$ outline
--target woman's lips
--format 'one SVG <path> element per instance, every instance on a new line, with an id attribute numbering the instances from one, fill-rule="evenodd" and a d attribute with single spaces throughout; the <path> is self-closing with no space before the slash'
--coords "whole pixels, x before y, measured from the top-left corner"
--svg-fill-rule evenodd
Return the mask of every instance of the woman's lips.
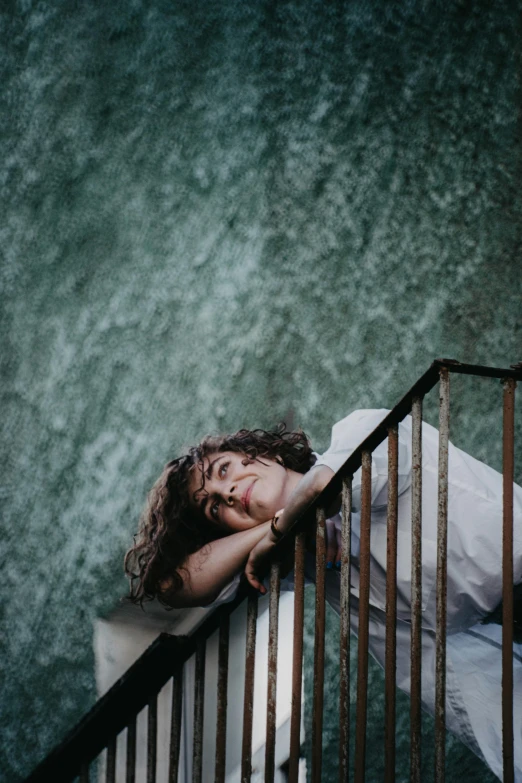
<path id="1" fill-rule="evenodd" d="M 255 479 L 247 489 L 241 498 L 241 503 L 245 512 L 249 515 L 250 502 L 250 498 L 254 484 L 255 484 Z"/>

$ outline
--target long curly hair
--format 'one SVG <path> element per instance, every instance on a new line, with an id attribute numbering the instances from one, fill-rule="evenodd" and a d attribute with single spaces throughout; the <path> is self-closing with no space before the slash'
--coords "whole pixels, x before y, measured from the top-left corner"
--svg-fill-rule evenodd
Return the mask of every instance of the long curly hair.
<path id="1" fill-rule="evenodd" d="M 189 450 L 187 454 L 168 463 L 149 493 L 147 503 L 140 520 L 138 533 L 134 537 L 134 544 L 125 555 L 124 568 L 130 579 L 130 601 L 140 605 L 155 598 L 168 607 L 175 595 L 183 586 L 183 564 L 187 556 L 201 549 L 211 541 L 223 536 L 222 532 L 190 503 L 189 480 L 196 465 L 202 468 L 204 458 L 212 454 L 227 451 L 243 453 L 250 462 L 262 458 L 277 459 L 284 467 L 304 474 L 316 462 L 308 438 L 302 430 L 288 431 L 283 423 L 272 430 L 252 430 L 242 429 L 231 435 L 207 437 Z"/>

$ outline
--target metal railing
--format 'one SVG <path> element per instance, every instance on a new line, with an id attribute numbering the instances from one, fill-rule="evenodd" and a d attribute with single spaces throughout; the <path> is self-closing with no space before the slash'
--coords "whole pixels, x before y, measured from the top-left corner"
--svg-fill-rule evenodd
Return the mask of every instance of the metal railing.
<path id="1" fill-rule="evenodd" d="M 288 776 L 290 783 L 297 783 L 300 748 L 305 566 L 305 531 L 316 521 L 315 625 L 311 757 L 311 781 L 321 781 L 325 650 L 325 585 L 326 563 L 325 510 L 340 494 L 342 498 L 342 549 L 340 583 L 340 619 L 339 780 L 343 783 L 349 780 L 350 692 L 350 624 L 351 602 L 352 477 L 361 466 L 361 484 L 357 670 L 354 781 L 360 783 L 365 779 L 370 602 L 370 555 L 372 452 L 388 438 L 388 473 L 385 672 L 385 783 L 395 781 L 398 474 L 398 424 L 410 413 L 412 417 L 411 612 L 410 781 L 421 783 L 421 657 L 422 573 L 421 547 L 422 513 L 422 415 L 424 396 L 439 382 L 439 437 L 436 601 L 435 737 L 434 782 L 444 782 L 445 763 L 447 534 L 448 524 L 448 456 L 451 373 L 503 379 L 503 592 L 502 670 L 503 782 L 514 782 L 513 743 L 513 550 L 514 415 L 515 381 L 522 379 L 522 364 L 506 369 L 463 364 L 445 359 L 437 360 L 367 438 L 355 450 L 295 526 L 293 667 Z M 177 782 L 180 760 L 183 665 L 195 654 L 196 666 L 193 727 L 192 778 L 195 783 L 202 781 L 206 641 L 219 629 L 215 781 L 225 782 L 229 616 L 247 599 L 246 659 L 242 742 L 241 781 L 249 783 L 252 772 L 252 739 L 256 633 L 258 597 L 244 585 L 235 600 L 218 608 L 189 638 L 162 634 L 60 744 L 29 776 L 25 783 L 42 783 L 78 780 L 85 783 L 89 780 L 89 766 L 104 749 L 106 753 L 105 778 L 110 783 L 116 780 L 116 740 L 119 733 L 127 730 L 125 783 L 134 783 L 136 776 L 136 717 L 147 706 L 147 783 L 155 783 L 157 750 L 157 694 L 169 679 L 173 680 L 172 695 L 168 781 Z M 265 781 L 273 781 L 275 768 L 278 619 L 281 565 L 274 561 L 270 571 L 267 716 L 265 752 Z"/>

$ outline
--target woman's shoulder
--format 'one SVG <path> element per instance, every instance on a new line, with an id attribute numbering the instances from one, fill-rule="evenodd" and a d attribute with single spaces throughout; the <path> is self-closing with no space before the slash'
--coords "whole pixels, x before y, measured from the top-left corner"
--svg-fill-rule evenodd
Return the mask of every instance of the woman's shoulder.
<path id="1" fill-rule="evenodd" d="M 336 472 L 346 459 L 357 447 L 379 424 L 389 411 L 385 409 L 363 409 L 354 411 L 333 425 L 330 446 L 321 454 L 317 455 L 316 465 L 326 465 Z"/>
<path id="2" fill-rule="evenodd" d="M 389 413 L 388 409 L 382 408 L 380 409 L 359 409 L 354 411 L 333 425 L 332 430 L 332 439 L 330 448 L 334 447 L 337 441 L 344 441 L 348 436 L 351 440 L 358 437 L 362 433 L 364 437 L 376 428 L 385 416 Z M 358 443 L 360 442 L 361 438 L 359 438 Z"/>

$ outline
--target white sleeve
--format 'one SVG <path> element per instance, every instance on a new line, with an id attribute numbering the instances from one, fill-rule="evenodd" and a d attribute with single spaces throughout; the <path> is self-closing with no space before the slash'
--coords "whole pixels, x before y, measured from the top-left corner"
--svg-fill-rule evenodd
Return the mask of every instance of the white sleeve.
<path id="1" fill-rule="evenodd" d="M 237 595 L 243 572 L 240 572 L 224 587 L 214 601 L 205 605 L 205 608 L 215 609 L 222 604 L 233 601 Z M 294 575 L 293 570 L 285 577 L 281 578 L 280 583 L 280 591 L 294 591 Z M 269 577 L 267 576 L 263 581 L 265 588 L 269 590 Z M 309 578 L 305 576 L 305 584 L 314 583 Z"/>
<path id="2" fill-rule="evenodd" d="M 347 459 L 364 440 L 382 421 L 389 412 L 386 408 L 373 410 L 357 410 L 333 426 L 332 431 L 332 440 L 329 449 L 316 460 L 315 466 L 326 465 L 336 473 Z M 388 443 L 387 439 L 372 452 L 372 507 L 385 506 L 387 502 L 388 460 Z M 399 428 L 399 495 L 409 487 L 411 480 L 411 451 L 408 431 L 412 428 L 401 424 Z M 352 488 L 352 503 L 354 510 L 359 510 L 361 499 L 361 468 L 354 474 Z"/>
<path id="3" fill-rule="evenodd" d="M 227 584 L 223 587 L 221 591 L 214 601 L 204 606 L 206 608 L 216 609 L 219 605 L 233 601 L 237 594 L 242 574 L 242 570 Z"/>

